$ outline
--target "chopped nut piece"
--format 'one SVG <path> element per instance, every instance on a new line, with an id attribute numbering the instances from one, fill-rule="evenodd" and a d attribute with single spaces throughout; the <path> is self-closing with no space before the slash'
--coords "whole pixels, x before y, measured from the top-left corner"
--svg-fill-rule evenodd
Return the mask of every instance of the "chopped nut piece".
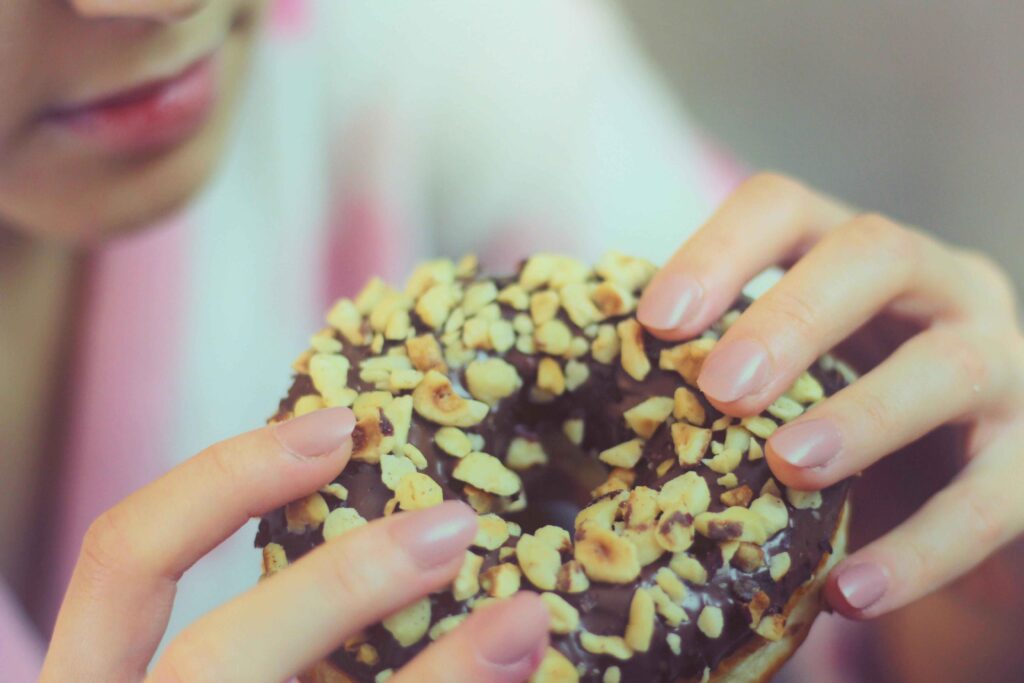
<path id="1" fill-rule="evenodd" d="M 680 387 L 675 390 L 673 408 L 673 416 L 678 420 L 684 420 L 695 426 L 703 426 L 706 419 L 706 411 L 695 393 L 685 387 Z"/>
<path id="2" fill-rule="evenodd" d="M 693 523 L 698 533 L 712 540 L 719 541 L 745 541 L 763 545 L 768 538 L 761 517 L 750 509 L 736 506 L 720 512 L 707 512 L 697 515 Z"/>
<path id="3" fill-rule="evenodd" d="M 414 310 L 425 324 L 435 330 L 441 329 L 459 298 L 458 288 L 449 284 L 437 284 L 425 292 L 417 301 Z"/>
<path id="4" fill-rule="evenodd" d="M 467 349 L 482 350 L 490 350 L 491 346 L 490 331 L 490 321 L 477 317 L 468 319 L 463 327 L 462 338 L 462 342 Z"/>
<path id="5" fill-rule="evenodd" d="M 454 341 L 460 338 L 460 332 L 466 321 L 466 316 L 464 311 L 460 308 L 453 310 L 445 322 L 443 328 L 444 334 L 441 340 L 446 344 L 450 344 Z"/>
<path id="6" fill-rule="evenodd" d="M 501 546 L 510 537 L 508 526 L 504 519 L 494 514 L 485 514 L 478 517 L 478 526 L 473 545 L 484 548 L 488 550 L 494 550 Z"/>
<path id="7" fill-rule="evenodd" d="M 799 403 L 784 395 L 778 398 L 771 404 L 767 407 L 766 411 L 778 419 L 784 422 L 788 422 L 800 416 L 804 412 L 804 407 Z"/>
<path id="8" fill-rule="evenodd" d="M 595 526 L 605 529 L 611 529 L 619 510 L 619 506 L 627 497 L 626 492 L 620 492 L 614 496 L 596 501 L 578 513 L 575 520 L 575 526 L 577 534 L 585 528 Z"/>
<path id="9" fill-rule="evenodd" d="M 636 300 L 632 293 L 616 283 L 605 281 L 596 286 L 591 293 L 591 297 L 597 308 L 601 317 L 614 317 L 629 314 L 636 308 Z"/>
<path id="10" fill-rule="evenodd" d="M 628 583 L 636 579 L 641 569 L 635 545 L 608 530 L 588 525 L 582 538 L 577 537 L 575 548 L 575 557 L 591 580 L 613 583 Z"/>
<path id="11" fill-rule="evenodd" d="M 548 545 L 557 551 L 562 552 L 571 552 L 572 548 L 572 541 L 568 531 L 560 527 L 552 525 L 546 525 L 537 529 L 534 533 L 536 539 Z"/>
<path id="12" fill-rule="evenodd" d="M 664 370 L 675 370 L 689 385 L 695 385 L 704 362 L 715 344 L 714 339 L 701 338 L 681 344 L 661 352 L 659 360 L 659 367 Z"/>
<path id="13" fill-rule="evenodd" d="M 670 469 L 676 464 L 675 460 L 667 459 L 660 462 L 657 466 L 656 473 L 659 478 L 665 476 Z"/>
<path id="14" fill-rule="evenodd" d="M 543 592 L 540 597 L 548 608 L 550 619 L 550 631 L 557 634 L 569 634 L 579 627 L 579 611 L 560 596 L 550 592 Z"/>
<path id="15" fill-rule="evenodd" d="M 741 423 L 748 431 L 761 438 L 766 439 L 772 435 L 777 428 L 777 424 L 768 417 L 760 416 L 750 416 L 743 419 Z"/>
<path id="16" fill-rule="evenodd" d="M 668 633 L 666 636 L 666 642 L 671 652 L 677 656 L 681 654 L 682 650 L 681 645 L 681 639 L 679 635 L 675 633 Z"/>
<path id="17" fill-rule="evenodd" d="M 595 267 L 595 271 L 602 277 L 619 285 L 630 292 L 634 292 L 646 286 L 656 271 L 656 266 L 646 260 L 626 255 L 616 251 L 608 251 L 598 262 Z"/>
<path id="18" fill-rule="evenodd" d="M 335 482 L 324 486 L 320 489 L 320 493 L 330 495 L 342 501 L 346 501 L 348 498 L 348 491 L 346 487 L 339 483 Z"/>
<path id="19" fill-rule="evenodd" d="M 537 465 L 547 464 L 548 456 L 540 442 L 535 440 L 522 437 L 515 437 L 511 442 L 505 459 L 507 466 L 514 470 L 521 471 Z"/>
<path id="20" fill-rule="evenodd" d="M 467 316 L 471 316 L 477 313 L 485 306 L 496 300 L 498 293 L 497 288 L 493 281 L 486 280 L 475 283 L 467 287 L 462 302 L 462 308 Z"/>
<path id="21" fill-rule="evenodd" d="M 650 487 L 640 486 L 630 491 L 627 499 L 621 503 L 622 517 L 628 527 L 638 527 L 653 522 L 660 512 L 658 506 L 658 492 Z"/>
<path id="22" fill-rule="evenodd" d="M 374 679 L 374 683 L 387 683 L 391 678 L 394 674 L 394 670 L 389 668 L 381 671 L 376 675 Z"/>
<path id="23" fill-rule="evenodd" d="M 565 378 L 566 388 L 571 391 L 574 391 L 585 383 L 589 379 L 590 371 L 587 365 L 575 360 L 571 360 L 566 364 L 565 371 Z M 586 345 L 583 351 L 586 352 Z"/>
<path id="24" fill-rule="evenodd" d="M 414 445 L 410 443 L 407 443 L 401 447 L 402 452 L 414 465 L 419 470 L 423 470 L 428 466 L 428 462 L 422 452 Z"/>
<path id="25" fill-rule="evenodd" d="M 679 510 L 668 510 L 661 516 L 656 529 L 656 540 L 660 547 L 669 552 L 680 552 L 689 549 L 694 540 L 693 516 L 687 512 Z"/>
<path id="26" fill-rule="evenodd" d="M 624 639 L 629 648 L 638 652 L 647 652 L 650 646 L 655 624 L 655 606 L 649 591 L 639 587 L 634 593 L 630 606 L 628 622 L 625 630 Z"/>
<path id="27" fill-rule="evenodd" d="M 316 353 L 309 359 L 309 372 L 314 386 L 323 398 L 325 405 L 330 407 L 340 405 L 342 401 L 341 397 L 347 386 L 350 364 L 348 359 L 343 355 Z"/>
<path id="28" fill-rule="evenodd" d="M 513 284 L 506 287 L 499 292 L 497 296 L 497 301 L 505 304 L 516 310 L 521 311 L 525 310 L 529 307 L 530 299 L 529 294 L 521 287 L 517 284 Z"/>
<path id="29" fill-rule="evenodd" d="M 670 598 L 678 604 L 682 604 L 686 596 L 686 587 L 673 571 L 668 567 L 662 567 L 655 573 L 655 581 Z"/>
<path id="30" fill-rule="evenodd" d="M 582 444 L 584 436 L 584 421 L 578 417 L 564 421 L 562 429 L 563 433 L 571 443 L 578 446 Z"/>
<path id="31" fill-rule="evenodd" d="M 760 493 L 762 495 L 769 494 L 781 500 L 783 498 L 783 494 L 776 481 L 772 478 L 768 478 L 762 487 Z"/>
<path id="32" fill-rule="evenodd" d="M 790 388 L 785 392 L 785 396 L 801 404 L 811 404 L 824 398 L 824 389 L 818 380 L 812 376 L 809 372 L 805 371 L 798 377 Z"/>
<path id="33" fill-rule="evenodd" d="M 530 311 L 532 320 L 535 326 L 539 326 L 555 318 L 561 304 L 559 293 L 549 290 L 533 293 L 530 299 Z"/>
<path id="34" fill-rule="evenodd" d="M 403 510 L 409 511 L 428 508 L 441 504 L 443 500 L 443 493 L 439 485 L 427 475 L 419 472 L 413 472 L 404 476 L 396 487 L 395 496 Z"/>
<path id="35" fill-rule="evenodd" d="M 584 283 L 579 282 L 566 285 L 560 291 L 561 304 L 571 321 L 579 328 L 583 328 L 590 324 L 598 321 L 604 317 L 590 298 L 589 287 Z"/>
<path id="36" fill-rule="evenodd" d="M 745 507 L 749 505 L 753 499 L 754 491 L 746 484 L 726 491 L 721 494 L 720 499 L 723 504 L 727 506 L 741 506 Z"/>
<path id="37" fill-rule="evenodd" d="M 417 413 L 426 419 L 445 426 L 468 427 L 473 426 L 481 422 L 489 411 L 486 403 L 465 399 L 456 394 L 448 378 L 436 370 L 430 370 L 413 393 L 413 405 Z"/>
<path id="38" fill-rule="evenodd" d="M 751 628 L 756 629 L 765 611 L 770 604 L 770 598 L 768 594 L 763 591 L 758 591 L 753 597 L 750 603 L 746 606 L 751 619 Z"/>
<path id="39" fill-rule="evenodd" d="M 297 417 L 322 409 L 326 406 L 323 400 L 319 395 L 310 394 L 299 397 L 296 401 L 293 412 L 296 417 Z"/>
<path id="40" fill-rule="evenodd" d="M 381 410 L 382 414 L 392 424 L 392 437 L 395 444 L 400 447 L 404 447 L 408 440 L 408 435 L 412 422 L 413 400 L 411 396 L 401 396 L 394 399 Z"/>
<path id="41" fill-rule="evenodd" d="M 514 331 L 518 334 L 532 335 L 535 327 L 531 317 L 523 313 L 518 313 L 514 318 L 512 323 Z"/>
<path id="42" fill-rule="evenodd" d="M 363 643 L 358 648 L 356 654 L 356 661 L 366 666 L 372 667 L 379 663 L 379 655 L 377 649 L 367 643 Z"/>
<path id="43" fill-rule="evenodd" d="M 436 445 L 444 452 L 455 457 L 461 458 L 470 453 L 472 449 L 472 445 L 468 436 L 461 430 L 455 427 L 442 427 L 435 434 L 434 440 Z"/>
<path id="44" fill-rule="evenodd" d="M 443 618 L 436 622 L 429 630 L 428 635 L 432 641 L 436 641 L 459 626 L 468 616 L 468 614 L 455 614 Z"/>
<path id="45" fill-rule="evenodd" d="M 422 263 L 416 267 L 406 283 L 405 292 L 409 297 L 419 297 L 436 284 L 449 284 L 455 281 L 456 273 L 456 265 L 449 259 L 436 259 Z"/>
<path id="46" fill-rule="evenodd" d="M 634 654 L 623 638 L 618 636 L 598 635 L 584 631 L 580 635 L 580 643 L 583 648 L 593 654 L 610 656 L 622 660 L 629 660 Z"/>
<path id="47" fill-rule="evenodd" d="M 458 574 L 453 583 L 452 592 L 456 601 L 464 601 L 476 595 L 480 591 L 479 574 L 484 558 L 467 550 L 464 556 L 464 560 Z"/>
<path id="48" fill-rule="evenodd" d="M 750 510 L 760 517 L 763 526 L 769 538 L 788 526 L 788 511 L 784 502 L 774 495 L 763 493 L 750 506 Z"/>
<path id="49" fill-rule="evenodd" d="M 557 582 L 557 576 L 561 563 L 559 552 L 546 543 L 529 534 L 524 534 L 519 539 L 516 546 L 516 556 L 523 573 L 534 586 L 543 590 L 554 590 Z"/>
<path id="50" fill-rule="evenodd" d="M 520 589 L 522 573 L 519 567 L 510 563 L 503 563 L 494 566 L 483 572 L 480 577 L 481 585 L 490 597 L 501 598 L 510 597 Z"/>
<path id="51" fill-rule="evenodd" d="M 516 335 L 511 323 L 505 320 L 496 320 L 489 323 L 488 331 L 490 343 L 494 350 L 500 353 L 504 353 L 511 349 L 515 344 L 516 340 Z"/>
<path id="52" fill-rule="evenodd" d="M 534 333 L 534 340 L 538 351 L 555 356 L 561 356 L 568 351 L 572 338 L 570 330 L 561 320 L 553 319 L 537 326 Z"/>
<path id="53" fill-rule="evenodd" d="M 733 418 L 727 415 L 723 415 L 712 423 L 711 428 L 713 432 L 723 431 L 733 424 Z"/>
<path id="54" fill-rule="evenodd" d="M 492 455 L 480 452 L 471 452 L 461 459 L 453 471 L 452 476 L 456 479 L 470 484 L 484 491 L 502 496 L 512 496 L 521 489 L 521 482 L 520 477 Z"/>
<path id="55" fill-rule="evenodd" d="M 343 349 L 343 344 L 335 336 L 334 330 L 329 327 L 326 327 L 310 337 L 310 345 L 315 352 L 331 354 L 341 353 Z"/>
<path id="56" fill-rule="evenodd" d="M 707 580 L 707 571 L 696 558 L 684 553 L 677 553 L 672 557 L 669 567 L 681 578 L 696 585 L 704 585 Z"/>
<path id="57" fill-rule="evenodd" d="M 431 610 L 431 603 L 430 598 L 426 597 L 383 619 L 382 624 L 403 647 L 408 647 L 416 643 L 425 636 L 430 626 Z"/>
<path id="58" fill-rule="evenodd" d="M 788 571 L 791 565 L 791 559 L 788 552 L 782 552 L 772 557 L 769 564 L 769 572 L 772 579 L 777 582 L 781 580 Z"/>
<path id="59" fill-rule="evenodd" d="M 667 420 L 673 409 L 673 399 L 666 397 L 651 397 L 625 411 L 623 415 L 625 420 L 632 430 L 644 439 L 651 438 L 659 426 Z"/>
<path id="60" fill-rule="evenodd" d="M 471 394 L 477 399 L 491 406 L 518 391 L 522 385 L 522 381 L 514 366 L 501 358 L 491 358 L 472 361 L 467 367 L 465 373 L 467 386 Z"/>
<path id="61" fill-rule="evenodd" d="M 373 309 L 369 313 L 368 321 L 371 329 L 377 333 L 384 334 L 391 320 L 396 314 L 408 311 L 412 306 L 413 300 L 409 297 L 397 292 L 389 292 L 383 296 Z M 409 326 L 408 317 L 406 313 L 406 330 Z"/>
<path id="62" fill-rule="evenodd" d="M 599 455 L 600 460 L 610 465 L 618 467 L 631 468 L 636 465 L 642 455 L 644 442 L 640 439 L 634 439 L 602 451 Z"/>
<path id="63" fill-rule="evenodd" d="M 390 317 L 384 330 L 384 337 L 388 340 L 405 340 L 413 330 L 411 320 L 408 311 L 404 310 L 396 310 Z"/>
<path id="64" fill-rule="evenodd" d="M 726 435 L 724 445 L 725 449 L 734 449 L 741 453 L 747 452 L 751 438 L 750 432 L 741 426 L 731 426 L 726 429 Z"/>
<path id="65" fill-rule="evenodd" d="M 479 262 L 478 258 L 475 254 L 469 253 L 461 258 L 456 265 L 455 275 L 459 278 L 471 278 L 475 276 L 479 270 Z"/>
<path id="66" fill-rule="evenodd" d="M 697 620 L 698 628 L 708 637 L 714 639 L 720 637 L 724 624 L 724 620 L 722 612 L 720 608 L 715 606 L 705 606 L 702 610 Z"/>
<path id="67" fill-rule="evenodd" d="M 557 397 L 565 392 L 565 376 L 559 363 L 555 360 L 549 357 L 544 357 L 539 362 L 537 374 L 537 387 Z"/>
<path id="68" fill-rule="evenodd" d="M 752 572 L 758 569 L 764 565 L 764 550 L 755 544 L 741 542 L 738 547 L 731 561 L 732 565 L 742 571 L 748 572 Z"/>
<path id="69" fill-rule="evenodd" d="M 762 446 L 757 441 L 752 439 L 750 445 L 748 452 L 748 460 L 752 462 L 764 458 L 764 452 Z"/>
<path id="70" fill-rule="evenodd" d="M 684 510 L 695 516 L 706 511 L 710 504 L 710 492 L 706 481 L 694 472 L 690 471 L 665 483 L 659 493 L 658 504 L 662 510 Z"/>
<path id="71" fill-rule="evenodd" d="M 644 331 L 638 322 L 632 318 L 621 321 L 616 327 L 621 345 L 621 364 L 626 373 L 636 380 L 643 381 L 651 370 L 651 365 L 645 351 L 644 342 Z"/>
<path id="72" fill-rule="evenodd" d="M 344 298 L 337 301 L 327 315 L 326 319 L 328 324 L 340 331 L 346 341 L 357 346 L 363 346 L 367 340 L 362 329 L 362 316 L 354 303 L 349 299 Z"/>
<path id="73" fill-rule="evenodd" d="M 742 459 L 743 452 L 732 448 L 725 447 L 716 455 L 713 458 L 704 460 L 704 464 L 712 470 L 720 474 L 726 474 L 735 470 L 739 465 Z"/>
<path id="74" fill-rule="evenodd" d="M 786 496 L 790 503 L 794 508 L 802 510 L 805 509 L 819 509 L 822 503 L 822 497 L 820 491 L 802 491 L 788 487 L 786 489 Z"/>
<path id="75" fill-rule="evenodd" d="M 559 255 L 540 253 L 530 257 L 523 266 L 519 276 L 519 284 L 525 291 L 531 291 L 547 284 L 558 267 L 561 259 Z"/>
<path id="76" fill-rule="evenodd" d="M 664 548 L 658 542 L 655 525 L 649 524 L 640 527 L 626 528 L 621 530 L 617 529 L 621 538 L 633 544 L 637 552 L 637 560 L 642 568 L 658 560 L 665 552 Z"/>
<path id="77" fill-rule="evenodd" d="M 413 337 L 407 340 L 405 345 L 408 356 L 413 366 L 421 372 L 436 370 L 442 373 L 448 372 L 439 343 L 433 334 L 425 334 L 420 336 Z"/>
<path id="78" fill-rule="evenodd" d="M 622 683 L 622 678 L 621 669 L 616 666 L 611 666 L 606 669 L 602 677 L 602 683 Z"/>
<path id="79" fill-rule="evenodd" d="M 572 594 L 584 592 L 590 588 L 590 583 L 581 565 L 576 560 L 570 560 L 562 565 L 558 572 L 556 579 L 556 588 L 558 591 Z"/>
<path id="80" fill-rule="evenodd" d="M 529 679 L 527 683 L 579 683 L 579 674 L 572 663 L 556 649 L 548 647 L 539 667 Z"/>
<path id="81" fill-rule="evenodd" d="M 288 560 L 284 549 L 280 544 L 274 543 L 268 543 L 262 550 L 262 576 L 267 577 L 288 566 Z"/>
<path id="82" fill-rule="evenodd" d="M 394 442 L 394 435 L 385 435 L 382 430 L 379 409 L 373 414 L 368 414 L 357 422 L 351 436 L 352 444 L 351 460 L 375 464 L 379 463 L 381 455 L 389 451 Z"/>
<path id="83" fill-rule="evenodd" d="M 497 500 L 496 496 L 485 492 L 471 485 L 467 484 L 464 488 L 464 494 L 466 497 L 466 502 L 479 514 L 487 514 L 493 512 L 497 507 Z"/>
<path id="84" fill-rule="evenodd" d="M 599 326 L 591 347 L 591 353 L 594 359 L 599 362 L 606 365 L 613 363 L 620 351 L 620 342 L 615 327 L 609 324 L 604 324 Z"/>
<path id="85" fill-rule="evenodd" d="M 738 478 L 734 472 L 730 472 L 720 477 L 716 481 L 717 484 L 727 489 L 731 489 L 737 487 L 739 482 Z"/>
<path id="86" fill-rule="evenodd" d="M 314 493 L 288 504 L 285 509 L 285 514 L 287 525 L 287 530 L 292 533 L 303 533 L 307 530 L 318 526 L 323 523 L 328 516 L 329 510 L 327 503 L 319 493 Z"/>
<path id="87" fill-rule="evenodd" d="M 381 473 L 381 478 L 386 487 L 393 491 L 397 488 L 398 484 L 405 475 L 416 471 L 415 465 L 403 455 L 383 454 L 380 459 Z"/>
<path id="88" fill-rule="evenodd" d="M 656 610 L 661 617 L 673 628 L 688 620 L 686 613 L 682 607 L 674 602 L 671 599 L 660 586 L 656 585 L 648 589 L 655 604 Z"/>
<path id="89" fill-rule="evenodd" d="M 387 388 L 394 393 L 413 389 L 419 384 L 423 377 L 423 373 L 419 371 L 410 369 L 393 371 L 389 374 Z"/>
<path id="90" fill-rule="evenodd" d="M 697 465 L 706 453 L 712 437 L 711 430 L 697 427 L 683 422 L 676 422 L 671 425 L 671 433 L 679 463 L 685 467 Z"/>
<path id="91" fill-rule="evenodd" d="M 763 617 L 755 630 L 760 635 L 768 640 L 773 641 L 780 640 L 785 633 L 785 626 L 786 620 L 784 615 L 780 614 L 771 614 Z"/>

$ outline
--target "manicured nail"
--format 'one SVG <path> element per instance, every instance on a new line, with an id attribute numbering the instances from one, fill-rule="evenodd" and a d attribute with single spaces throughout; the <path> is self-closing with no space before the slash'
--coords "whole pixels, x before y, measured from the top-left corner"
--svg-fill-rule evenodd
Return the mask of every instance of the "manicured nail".
<path id="1" fill-rule="evenodd" d="M 717 346 L 705 363 L 698 378 L 698 385 L 704 393 L 721 402 L 732 402 L 758 391 L 767 383 L 769 377 L 770 363 L 767 351 L 761 343 L 750 339 L 742 339 Z"/>
<path id="2" fill-rule="evenodd" d="M 276 438 L 289 451 L 302 457 L 316 457 L 331 453 L 350 439 L 355 425 L 355 416 L 349 408 L 333 407 L 314 411 L 278 424 L 273 427 Z"/>
<path id="3" fill-rule="evenodd" d="M 480 652 L 487 661 L 502 667 L 508 667 L 523 663 L 537 664 L 534 660 L 542 656 L 548 641 L 549 612 L 537 594 L 523 593 L 513 598 L 499 603 L 483 610 L 480 627 L 476 629 L 476 641 Z"/>
<path id="4" fill-rule="evenodd" d="M 794 466 L 802 468 L 810 468 L 823 467 L 838 456 L 841 446 L 841 436 L 838 429 L 832 421 L 824 419 L 814 419 L 784 426 L 777 430 L 769 439 L 768 445 L 781 459 Z"/>
<path id="5" fill-rule="evenodd" d="M 429 569 L 445 564 L 462 555 L 476 536 L 477 518 L 472 509 L 465 504 L 457 501 L 449 501 L 434 507 L 404 515 L 391 532 L 396 541 L 404 548 L 422 569 Z"/>
<path id="6" fill-rule="evenodd" d="M 666 273 L 656 279 L 644 293 L 638 307 L 637 318 L 643 326 L 657 330 L 672 330 L 678 327 L 689 318 L 693 317 L 699 308 L 703 294 L 703 289 L 695 279 L 688 275 L 677 273 Z"/>
<path id="7" fill-rule="evenodd" d="M 864 610 L 874 604 L 883 597 L 888 587 L 888 578 L 882 567 L 874 563 L 864 563 L 853 565 L 843 569 L 837 580 L 837 586 L 843 597 L 850 606 L 859 610 Z"/>

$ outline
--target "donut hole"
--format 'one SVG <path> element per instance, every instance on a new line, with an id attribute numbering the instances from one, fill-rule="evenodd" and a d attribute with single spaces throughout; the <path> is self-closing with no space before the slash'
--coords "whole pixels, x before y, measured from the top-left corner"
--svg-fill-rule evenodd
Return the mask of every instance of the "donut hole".
<path id="1" fill-rule="evenodd" d="M 551 456 L 549 464 L 531 469 L 522 473 L 524 489 L 528 503 L 527 507 L 522 511 L 506 514 L 507 519 L 520 525 L 525 533 L 532 533 L 541 527 L 549 525 L 559 526 L 573 534 L 575 519 L 578 513 L 592 502 L 590 492 L 606 480 L 607 468 L 597 460 L 584 454 L 583 451 L 564 438 L 553 437 L 544 441 L 545 449 Z"/>

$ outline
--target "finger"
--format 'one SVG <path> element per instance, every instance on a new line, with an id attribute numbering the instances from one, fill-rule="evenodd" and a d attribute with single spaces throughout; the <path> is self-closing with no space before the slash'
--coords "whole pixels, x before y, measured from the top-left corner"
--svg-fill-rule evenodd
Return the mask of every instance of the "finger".
<path id="1" fill-rule="evenodd" d="M 548 645 L 548 610 L 537 594 L 525 591 L 509 599 L 477 611 L 457 628 L 420 654 L 390 679 L 390 683 L 462 683 L 466 681 L 477 683 L 521 683 L 538 667 Z"/>
<path id="2" fill-rule="evenodd" d="M 938 493 L 905 523 L 846 559 L 832 572 L 826 584 L 826 596 L 832 606 L 843 615 L 858 619 L 875 617 L 905 605 L 939 588 L 975 566 L 1000 547 L 1024 531 L 1024 504 L 1019 494 L 1024 483 L 1024 462 L 1019 454 L 1024 430 L 1017 429 L 994 442 L 981 454 L 946 488 Z"/>
<path id="3" fill-rule="evenodd" d="M 828 230 L 851 217 L 850 210 L 831 199 L 814 193 L 793 180 L 772 173 L 763 173 L 749 179 L 723 203 L 707 223 L 686 242 L 654 277 L 642 296 L 636 317 L 652 334 L 665 339 L 680 339 L 695 336 L 709 326 L 729 308 L 748 281 L 767 267 L 788 260 L 814 243 Z"/>
<path id="4" fill-rule="evenodd" d="M 180 683 L 186 681 L 278 683 L 325 656 L 348 636 L 451 582 L 458 572 L 478 526 L 475 513 L 465 504 L 452 501 L 423 511 L 394 515 L 361 527 L 317 548 L 292 566 L 272 576 L 253 589 L 194 623 L 172 642 L 147 679 L 152 683 Z"/>
<path id="5" fill-rule="evenodd" d="M 1004 378 L 995 370 L 1003 364 L 999 344 L 959 327 L 947 326 L 927 331 L 907 341 L 884 362 L 866 375 L 793 421 L 776 430 L 766 441 L 766 456 L 773 473 L 784 483 L 800 490 L 812 490 L 825 487 L 863 470 L 876 461 L 943 424 L 966 416 L 999 399 L 1005 392 Z"/>
<path id="6" fill-rule="evenodd" d="M 900 226 L 882 217 L 864 214 L 829 234 L 788 272 L 781 281 L 755 302 L 731 325 L 705 361 L 697 383 L 717 408 L 734 415 L 757 414 L 784 392 L 812 361 L 861 327 L 883 310 L 897 307 L 905 314 L 911 311 L 922 322 L 932 322 L 943 314 L 955 319 L 973 312 L 982 296 L 965 285 L 968 276 L 959 258 L 950 250 L 921 233 Z"/>
<path id="7" fill-rule="evenodd" d="M 90 526 L 56 624 L 42 680 L 63 680 L 94 681 L 139 680 L 166 626 L 177 579 L 192 564 L 255 515 L 271 510 L 314 490 L 335 477 L 347 461 L 354 418 L 349 409 L 335 408 L 314 412 L 289 421 L 250 432 L 212 446 L 111 508 Z"/>

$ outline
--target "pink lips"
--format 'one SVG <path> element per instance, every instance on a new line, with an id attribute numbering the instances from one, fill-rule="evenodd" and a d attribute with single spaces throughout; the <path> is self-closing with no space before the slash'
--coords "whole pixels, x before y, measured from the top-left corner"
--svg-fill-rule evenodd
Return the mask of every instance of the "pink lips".
<path id="1" fill-rule="evenodd" d="M 211 56 L 196 62 L 170 78 L 147 84 L 90 102 L 49 112 L 45 115 L 44 120 L 110 151 L 126 153 L 152 152 L 178 144 L 193 135 L 207 120 L 216 102 L 218 89 L 215 58 Z"/>

